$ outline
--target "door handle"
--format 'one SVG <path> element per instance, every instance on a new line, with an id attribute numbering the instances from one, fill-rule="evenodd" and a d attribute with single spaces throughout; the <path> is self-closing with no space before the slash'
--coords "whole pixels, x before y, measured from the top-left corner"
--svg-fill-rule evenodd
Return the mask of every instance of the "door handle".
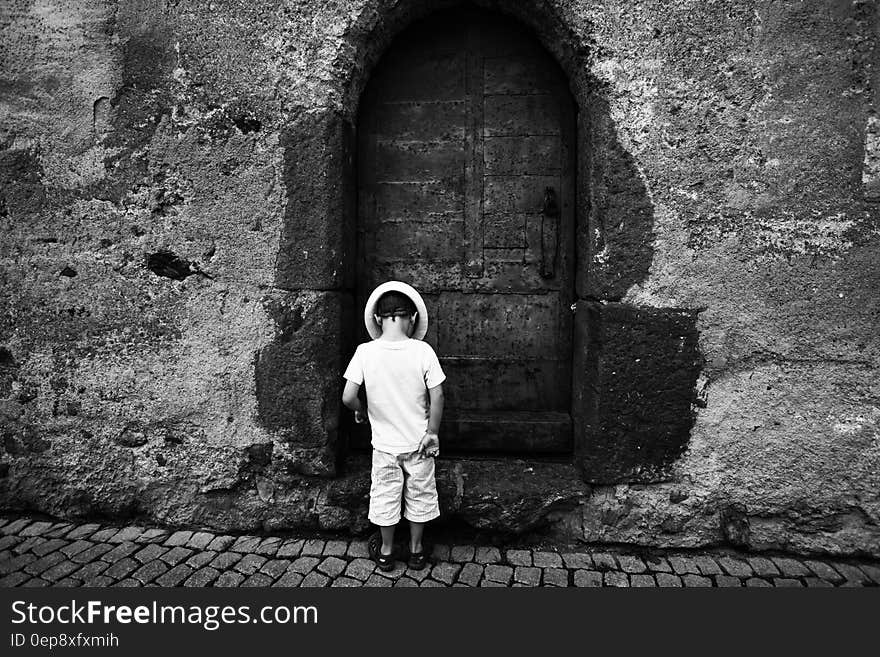
<path id="1" fill-rule="evenodd" d="M 541 229 L 541 276 L 545 278 L 551 278 L 555 276 L 558 247 L 558 227 L 560 212 L 557 197 L 554 188 L 547 186 L 545 190 L 542 210 Z"/>

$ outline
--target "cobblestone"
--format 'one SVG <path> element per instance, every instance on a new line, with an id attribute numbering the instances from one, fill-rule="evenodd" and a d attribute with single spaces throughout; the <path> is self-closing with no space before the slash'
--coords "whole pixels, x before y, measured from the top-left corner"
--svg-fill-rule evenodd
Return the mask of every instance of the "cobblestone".
<path id="1" fill-rule="evenodd" d="M 626 573 L 609 571 L 604 573 L 603 580 L 605 586 L 620 587 L 627 587 L 630 585 Z"/>
<path id="2" fill-rule="evenodd" d="M 141 563 L 146 563 L 155 560 L 168 551 L 168 548 L 155 544 L 149 544 L 134 554 L 134 558 Z"/>
<path id="3" fill-rule="evenodd" d="M 347 577 L 339 577 L 330 585 L 333 587 L 361 587 L 362 583 L 358 580 Z M 407 578 L 406 577 L 406 581 L 413 582 Z M 416 585 L 415 583 L 412 584 Z"/>
<path id="4" fill-rule="evenodd" d="M 41 577 L 51 582 L 54 582 L 68 576 L 74 571 L 80 569 L 80 564 L 70 561 L 62 561 L 42 573 Z"/>
<path id="5" fill-rule="evenodd" d="M 214 583 L 214 587 L 237 587 L 246 577 L 240 573 L 232 571 L 226 571 L 220 575 Z"/>
<path id="6" fill-rule="evenodd" d="M 274 557 L 282 544 L 282 539 L 277 537 L 270 537 L 265 539 L 254 550 L 255 553 L 268 557 Z"/>
<path id="7" fill-rule="evenodd" d="M 719 561 L 719 565 L 729 574 L 736 577 L 747 577 L 753 575 L 754 572 L 747 562 L 727 556 L 720 558 Z"/>
<path id="8" fill-rule="evenodd" d="M 595 571 L 580 569 L 574 572 L 573 580 L 576 587 L 601 587 L 603 583 L 602 573 Z"/>
<path id="9" fill-rule="evenodd" d="M 275 587 L 298 587 L 303 580 L 303 575 L 289 570 L 279 578 L 272 586 Z"/>
<path id="10" fill-rule="evenodd" d="M 633 574 L 646 572 L 647 568 L 644 562 L 639 557 L 622 555 L 617 557 L 617 559 L 620 566 L 623 571 Z"/>
<path id="11" fill-rule="evenodd" d="M 674 572 L 679 575 L 682 575 L 690 573 L 697 574 L 700 572 L 698 566 L 694 560 L 690 558 L 679 556 L 671 556 L 667 558 L 670 565 Z"/>
<path id="12" fill-rule="evenodd" d="M 712 582 L 709 578 L 692 574 L 688 574 L 681 577 L 685 587 L 712 587 Z"/>
<path id="13" fill-rule="evenodd" d="M 570 569 L 589 569 L 593 567 L 593 561 L 589 554 L 583 553 L 563 553 L 561 556 L 566 567 Z"/>
<path id="14" fill-rule="evenodd" d="M 5 535 L 0 540 L 0 551 L 8 549 L 22 542 L 22 540 L 18 536 L 12 535 Z"/>
<path id="15" fill-rule="evenodd" d="M 189 565 L 197 569 L 201 568 L 207 565 L 217 557 L 217 553 L 212 551 L 207 551 L 205 552 L 198 552 L 192 555 L 186 562 Z"/>
<path id="16" fill-rule="evenodd" d="M 659 549 L 646 556 L 622 548 L 611 551 L 543 545 L 539 548 L 513 547 L 508 548 L 464 543 L 428 545 L 432 555 L 428 568 L 414 572 L 399 558 L 390 572 L 378 572 L 368 553 L 366 541 L 309 537 L 288 539 L 270 536 L 218 536 L 209 531 L 185 530 L 172 532 L 136 526 L 115 527 L 0 518 L 0 587 L 152 586 L 357 587 L 532 587 L 536 586 L 697 587 L 790 587 L 879 586 L 880 561 L 809 558 L 751 554 L 734 551 L 693 550 L 686 553 L 667 553 Z"/>
<path id="17" fill-rule="evenodd" d="M 480 564 L 495 564 L 501 562 L 501 554 L 499 549 L 494 547 L 485 547 L 479 546 L 476 547 L 474 561 Z"/>
<path id="18" fill-rule="evenodd" d="M 844 579 L 830 564 L 814 560 L 805 561 L 805 565 L 819 578 L 836 583 L 840 582 Z"/>
<path id="19" fill-rule="evenodd" d="M 345 575 L 352 577 L 361 581 L 365 581 L 373 572 L 375 569 L 375 563 L 370 560 L 362 558 L 357 558 L 349 563 L 345 571 Z"/>
<path id="20" fill-rule="evenodd" d="M 165 541 L 170 534 L 167 530 L 158 529 L 152 528 L 154 529 L 146 529 L 136 540 L 136 542 L 144 544 L 153 543 L 161 543 Z"/>
<path id="21" fill-rule="evenodd" d="M 434 560 L 441 561 L 446 561 L 450 559 L 450 555 L 451 551 L 449 546 L 444 544 L 437 544 L 433 547 L 431 556 Z"/>
<path id="22" fill-rule="evenodd" d="M 217 536 L 206 546 L 208 550 L 213 551 L 221 552 L 228 549 L 235 542 L 236 538 L 233 536 L 223 535 L 225 536 Z"/>
<path id="23" fill-rule="evenodd" d="M 257 536 L 239 536 L 229 549 L 236 552 L 243 553 L 249 553 L 254 551 L 262 541 L 262 538 Z"/>
<path id="24" fill-rule="evenodd" d="M 486 565 L 484 573 L 486 579 L 505 584 L 510 583 L 513 573 L 513 568 L 509 566 L 499 565 Z"/>
<path id="25" fill-rule="evenodd" d="M 168 570 L 168 566 L 159 560 L 154 560 L 142 565 L 138 570 L 133 573 L 132 577 L 143 584 L 147 584 L 163 574 Z"/>
<path id="26" fill-rule="evenodd" d="M 312 571 L 304 577 L 299 587 L 313 587 L 315 588 L 327 586 L 330 582 L 330 578 L 322 574 L 315 571 Z"/>
<path id="27" fill-rule="evenodd" d="M 790 577 L 795 577 L 806 576 L 811 574 L 810 570 L 802 563 L 794 559 L 789 558 L 773 557 L 772 559 L 773 563 L 777 566 L 783 575 Z"/>
<path id="28" fill-rule="evenodd" d="M 120 530 L 120 531 L 113 535 L 109 542 L 114 543 L 126 543 L 135 541 L 143 532 L 143 528 L 136 526 L 129 526 Z"/>
<path id="29" fill-rule="evenodd" d="M 356 558 L 358 557 L 365 558 L 369 557 L 369 549 L 366 541 L 352 541 L 349 545 L 347 551 L 347 556 Z"/>
<path id="30" fill-rule="evenodd" d="M 833 567 L 844 577 L 846 581 L 843 585 L 849 585 L 862 586 L 870 582 L 870 578 L 866 576 L 864 572 L 853 565 L 840 563 L 834 563 Z"/>
<path id="31" fill-rule="evenodd" d="M 434 566 L 431 570 L 431 578 L 449 585 L 452 584 L 462 567 L 461 565 L 454 563 L 444 562 Z"/>
<path id="32" fill-rule="evenodd" d="M 126 557 L 109 565 L 103 572 L 108 576 L 118 580 L 126 577 L 141 566 L 139 562 L 131 558 Z M 87 565 L 83 570 L 88 567 Z M 93 574 L 99 574 L 97 572 Z"/>
<path id="33" fill-rule="evenodd" d="M 156 579 L 156 581 L 160 586 L 167 587 L 173 587 L 180 584 L 193 573 L 193 569 L 189 566 L 185 564 L 178 564 Z"/>
<path id="34" fill-rule="evenodd" d="M 559 568 L 563 566 L 563 562 L 562 558 L 558 553 L 546 551 L 535 551 L 532 556 L 534 566 L 545 568 Z"/>
<path id="35" fill-rule="evenodd" d="M 344 560 L 334 556 L 331 556 L 324 559 L 317 567 L 318 570 L 331 577 L 337 577 L 344 571 L 348 564 Z"/>
<path id="36" fill-rule="evenodd" d="M 861 569 L 875 584 L 880 585 L 880 567 L 862 564 L 860 567 Z"/>
<path id="37" fill-rule="evenodd" d="M 745 585 L 748 587 L 771 587 L 772 585 L 766 580 L 759 578 L 753 577 L 755 578 L 750 578 L 745 581 Z"/>
<path id="38" fill-rule="evenodd" d="M 514 574 L 514 581 L 531 586 L 539 586 L 541 582 L 541 569 L 536 567 L 523 566 L 515 567 Z"/>
<path id="39" fill-rule="evenodd" d="M 186 580 L 184 582 L 184 586 L 189 587 L 204 587 L 209 585 L 217 579 L 220 575 L 220 571 L 214 568 L 207 566 L 196 571 Z"/>
<path id="40" fill-rule="evenodd" d="M 320 558 L 309 556 L 304 556 L 298 558 L 291 563 L 290 570 L 305 575 L 314 569 L 320 561 Z"/>
<path id="41" fill-rule="evenodd" d="M 458 576 L 457 581 L 472 587 L 477 586 L 483 575 L 484 567 L 483 565 L 475 563 L 466 563 L 462 568 Z"/>
<path id="42" fill-rule="evenodd" d="M 304 541 L 300 540 L 286 540 L 279 548 L 279 549 L 275 556 L 278 558 L 289 558 L 298 557 L 301 553 Z"/>
<path id="43" fill-rule="evenodd" d="M 656 587 L 657 585 L 653 576 L 648 574 L 634 574 L 630 576 L 630 582 L 632 587 L 637 587 L 641 588 L 650 587 Z"/>
<path id="44" fill-rule="evenodd" d="M 19 536 L 25 537 L 32 536 L 39 536 L 50 529 L 54 524 L 51 522 L 35 522 L 30 524 L 19 532 Z"/>
<path id="45" fill-rule="evenodd" d="M 720 575 L 724 573 L 714 559 L 706 555 L 699 556 L 694 559 L 702 575 Z"/>
<path id="46" fill-rule="evenodd" d="M 239 554 L 234 552 L 225 552 L 218 555 L 212 560 L 209 565 L 220 570 L 225 570 L 235 565 L 243 557 Z"/>
<path id="47" fill-rule="evenodd" d="M 326 556 L 344 556 L 348 547 L 347 543 L 343 541 L 334 540 L 332 541 L 327 541 L 323 553 Z"/>
<path id="48" fill-rule="evenodd" d="M 475 546 L 465 546 L 457 545 L 452 547 L 450 557 L 451 561 L 460 563 L 472 561 L 474 560 L 475 552 Z"/>
<path id="49" fill-rule="evenodd" d="M 255 573 L 251 575 L 240 584 L 241 587 L 269 587 L 273 582 L 273 578 L 263 573 Z"/>
<path id="50" fill-rule="evenodd" d="M 280 577 L 283 573 L 287 571 L 291 563 L 291 561 L 287 559 L 274 559 L 268 561 L 260 568 L 260 572 L 268 575 L 274 580 Z"/>
<path id="51" fill-rule="evenodd" d="M 564 587 L 568 587 L 568 571 L 560 568 L 543 568 L 543 584 L 553 586 Z"/>
<path id="52" fill-rule="evenodd" d="M 86 581 L 101 574 L 112 565 L 102 561 L 95 561 L 84 565 L 78 570 L 73 573 L 71 577 L 84 581 Z M 123 573 L 120 577 L 127 575 L 131 570 Z M 119 569 L 125 571 L 125 565 L 122 565 Z M 136 562 L 135 567 L 139 567 L 141 565 Z"/>
<path id="53" fill-rule="evenodd" d="M 376 573 L 374 573 L 365 581 L 364 586 L 369 587 L 388 587 L 393 586 L 393 582 L 389 579 L 381 576 Z"/>
<path id="54" fill-rule="evenodd" d="M 164 545 L 171 547 L 176 547 L 185 545 L 193 536 L 193 532 L 189 531 L 176 531 L 165 541 Z"/>
<path id="55" fill-rule="evenodd" d="M 785 578 L 774 578 L 773 582 L 776 587 L 804 587 L 803 583 L 797 579 Z"/>
<path id="56" fill-rule="evenodd" d="M 506 551 L 506 559 L 511 565 L 518 566 L 532 566 L 532 553 L 528 550 L 523 550 L 511 549 Z"/>
<path id="57" fill-rule="evenodd" d="M 260 569 L 267 560 L 265 557 L 255 554 L 247 554 L 233 566 L 234 569 L 246 575 L 250 575 Z"/>
<path id="58" fill-rule="evenodd" d="M 176 565 L 182 561 L 190 557 L 193 553 L 193 551 L 187 548 L 178 546 L 173 548 L 159 557 L 163 561 L 172 566 Z"/>
<path id="59" fill-rule="evenodd" d="M 86 563 L 98 558 L 110 551 L 114 547 L 109 544 L 101 543 L 88 548 L 70 557 L 74 561 L 78 563 Z"/>
<path id="60" fill-rule="evenodd" d="M 680 577 L 671 573 L 661 572 L 655 575 L 658 586 L 663 587 L 680 587 L 683 585 Z"/>
<path id="61" fill-rule="evenodd" d="M 65 556 L 59 552 L 55 552 L 30 562 L 24 566 L 24 571 L 33 575 L 39 575 L 48 569 L 65 560 Z M 30 555 L 21 555 L 19 559 Z"/>
<path id="62" fill-rule="evenodd" d="M 213 534 L 206 532 L 195 532 L 186 544 L 186 546 L 195 550 L 205 550 L 215 538 Z"/>
<path id="63" fill-rule="evenodd" d="M 608 570 L 617 570 L 617 563 L 612 554 L 600 552 L 591 554 L 592 561 L 596 569 L 601 571 Z"/>
<path id="64" fill-rule="evenodd" d="M 93 545 L 90 541 L 82 540 L 76 540 L 76 541 L 60 549 L 60 551 L 68 557 L 73 557 L 74 555 L 87 549 Z"/>
<path id="65" fill-rule="evenodd" d="M 774 576 L 779 574 L 779 571 L 777 567 L 770 559 L 763 557 L 751 557 L 746 560 L 758 576 Z"/>
<path id="66" fill-rule="evenodd" d="M 90 538 L 90 540 L 96 543 L 105 543 L 109 541 L 112 537 L 118 533 L 118 528 L 112 527 L 108 527 L 100 530 L 94 533 Z"/>
<path id="67" fill-rule="evenodd" d="M 117 544 L 114 548 L 102 555 L 101 559 L 110 563 L 113 563 L 127 557 L 141 548 L 141 545 L 130 541 Z"/>

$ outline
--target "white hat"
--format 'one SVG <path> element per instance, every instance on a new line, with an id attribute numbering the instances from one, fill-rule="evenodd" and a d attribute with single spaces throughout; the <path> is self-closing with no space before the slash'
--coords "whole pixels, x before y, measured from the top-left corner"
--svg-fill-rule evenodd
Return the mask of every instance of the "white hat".
<path id="1" fill-rule="evenodd" d="M 384 294 L 388 292 L 400 292 L 412 300 L 418 313 L 417 321 L 412 338 L 422 340 L 427 333 L 428 323 L 427 308 L 420 294 L 413 287 L 406 283 L 398 281 L 388 281 L 375 288 L 366 302 L 364 313 L 364 320 L 367 331 L 374 340 L 382 335 L 380 326 L 376 322 L 374 317 L 378 300 Z"/>

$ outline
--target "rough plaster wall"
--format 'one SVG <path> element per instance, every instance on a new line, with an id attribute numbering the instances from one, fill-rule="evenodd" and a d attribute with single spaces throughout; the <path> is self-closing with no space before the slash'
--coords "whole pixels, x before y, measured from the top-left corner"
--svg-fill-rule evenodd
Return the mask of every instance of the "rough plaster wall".
<path id="1" fill-rule="evenodd" d="M 878 551 L 880 440 L 877 377 L 880 306 L 878 271 L 880 213 L 863 182 L 865 127 L 875 109 L 878 21 L 876 3 L 628 3 L 592 5 L 587 11 L 596 41 L 605 46 L 594 68 L 609 85 L 609 106 L 622 143 L 633 156 L 654 204 L 654 254 L 648 279 L 628 290 L 623 301 L 639 305 L 700 309 L 700 349 L 707 363 L 699 382 L 700 404 L 690 444 L 667 486 L 619 487 L 596 490 L 585 509 L 584 536 L 593 539 L 663 543 L 728 541 L 760 548 Z"/>
<path id="2" fill-rule="evenodd" d="M 60 513 L 145 514 L 160 521 L 243 529 L 311 524 L 351 527 L 363 501 L 355 486 L 300 475 L 311 470 L 333 474 L 328 447 L 301 446 L 266 420 L 257 397 L 258 352 L 302 354 L 296 317 L 321 324 L 344 313 L 334 292 L 272 289 L 288 193 L 286 188 L 284 130 L 307 114 L 354 116 L 357 90 L 370 67 L 361 44 L 390 38 L 398 3 L 380 0 L 224 2 L 91 2 L 18 1 L 4 4 L 2 11 L 2 236 L 3 305 L 0 376 L 5 451 L 0 488 L 5 505 Z M 745 545 L 880 554 L 878 483 L 878 213 L 877 199 L 877 2 L 548 1 L 492 3 L 532 23 L 558 57 L 564 46 L 550 42 L 554 20 L 569 26 L 572 50 L 583 55 L 587 70 L 566 72 L 597 84 L 596 97 L 650 202 L 652 226 L 628 227 L 624 202 L 601 249 L 589 253 L 595 292 L 637 306 L 699 310 L 700 349 L 705 360 L 691 441 L 665 484 L 597 487 L 577 515 L 564 521 L 588 540 L 686 545 L 728 541 Z M 651 237 L 644 279 L 617 291 L 612 266 L 631 229 Z M 158 276 L 145 266 L 147 254 L 169 250 L 200 271 L 180 280 Z M 316 399 L 301 399 L 306 433 L 318 423 L 335 430 Z M 338 365 L 328 353 L 323 368 L 304 375 L 302 386 L 317 385 Z M 466 476 L 452 469 L 449 484 L 460 493 Z"/>

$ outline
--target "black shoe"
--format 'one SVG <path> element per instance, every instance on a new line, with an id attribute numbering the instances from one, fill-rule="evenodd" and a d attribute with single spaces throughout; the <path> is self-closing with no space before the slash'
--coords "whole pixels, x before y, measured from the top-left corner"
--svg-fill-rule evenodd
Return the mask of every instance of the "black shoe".
<path id="1" fill-rule="evenodd" d="M 391 554 L 385 556 L 381 552 L 381 536 L 375 535 L 368 540 L 368 548 L 370 556 L 374 561 L 379 569 L 385 572 L 392 570 L 395 565 L 395 561 L 393 549 Z"/>
<path id="2" fill-rule="evenodd" d="M 421 570 L 425 568 L 427 564 L 427 558 L 423 550 L 419 552 L 411 552 L 407 563 L 408 567 L 414 570 Z"/>

